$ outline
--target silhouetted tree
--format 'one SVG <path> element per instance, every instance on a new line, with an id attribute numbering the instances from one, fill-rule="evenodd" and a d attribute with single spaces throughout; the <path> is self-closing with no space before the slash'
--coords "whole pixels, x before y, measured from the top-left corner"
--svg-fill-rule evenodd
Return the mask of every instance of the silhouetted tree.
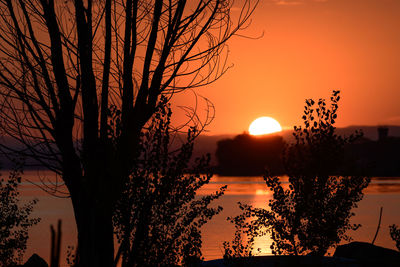
<path id="1" fill-rule="evenodd" d="M 223 209 L 219 206 L 214 208 L 209 207 L 210 203 L 222 195 L 226 187 L 222 188 L 214 194 L 201 197 L 195 195 L 199 188 L 208 183 L 212 175 L 209 170 L 209 156 L 197 159 L 194 167 L 189 165 L 192 154 L 196 131 L 193 127 L 188 133 L 187 140 L 179 150 L 170 151 L 171 140 L 170 131 L 170 119 L 171 113 L 169 109 L 161 107 L 141 139 L 141 154 L 131 175 L 118 205 L 114 219 L 118 235 L 123 262 L 122 266 L 174 266 L 181 265 L 186 266 L 194 261 L 199 261 L 202 257 L 201 250 L 201 236 L 200 227 Z"/>
<path id="2" fill-rule="evenodd" d="M 233 220 L 239 222 L 246 233 L 250 236 L 255 236 L 269 232 L 273 241 L 271 247 L 273 254 L 291 254 L 298 255 L 309 254 L 323 256 L 329 248 L 336 245 L 342 240 L 347 240 L 351 238 L 346 234 L 347 230 L 356 230 L 360 225 L 350 224 L 350 219 L 354 214 L 351 210 L 357 206 L 357 202 L 361 200 L 363 196 L 362 190 L 369 184 L 370 179 L 366 177 L 350 176 L 331 176 L 337 173 L 342 165 L 344 146 L 354 141 L 360 135 L 357 133 L 347 138 L 336 135 L 334 124 L 337 117 L 339 91 L 334 91 L 331 100 L 331 107 L 327 107 L 324 99 L 319 99 L 317 107 L 312 99 L 306 100 L 306 104 L 303 117 L 304 127 L 296 127 L 294 132 L 295 142 L 289 146 L 285 154 L 284 161 L 286 171 L 289 178 L 289 187 L 287 188 L 283 185 L 278 177 L 267 175 L 264 178 L 268 187 L 273 192 L 273 197 L 269 203 L 270 210 L 259 208 L 254 208 L 248 205 L 239 205 L 245 212 Z M 246 222 L 242 220 L 242 216 L 255 218 L 252 222 Z"/>
<path id="3" fill-rule="evenodd" d="M 10 173 L 8 179 L 1 177 L 0 180 L 0 266 L 13 266 L 21 263 L 24 252 L 26 248 L 26 243 L 28 239 L 28 229 L 32 226 L 38 223 L 41 219 L 29 217 L 37 200 L 32 200 L 22 206 L 20 203 L 18 187 L 21 182 L 21 177 L 22 169 L 20 164 L 17 164 L 15 168 Z"/>
<path id="4" fill-rule="evenodd" d="M 234 15 L 233 0 L 198 0 L 194 1 L 178 0 L 167 1 L 157 0 L 122 1 L 110 0 L 101 1 L 83 0 L 65 1 L 43 0 L 0 0 L 0 96 L 1 102 L 0 123 L 4 134 L 15 139 L 25 146 L 22 151 L 14 151 L 4 143 L 2 147 L 5 152 L 16 152 L 35 159 L 38 163 L 61 175 L 71 197 L 78 231 L 78 258 L 82 266 L 112 266 L 114 257 L 112 214 L 114 205 L 124 188 L 125 183 L 134 170 L 134 160 L 139 152 L 138 147 L 141 131 L 156 110 L 160 95 L 171 97 L 173 93 L 209 84 L 219 78 L 228 68 L 226 61 L 226 43 L 234 34 L 248 26 L 248 20 L 255 7 L 250 0 L 245 0 Z M 116 140 L 110 140 L 110 121 L 109 110 L 114 105 L 120 112 L 120 128 L 116 129 Z"/>

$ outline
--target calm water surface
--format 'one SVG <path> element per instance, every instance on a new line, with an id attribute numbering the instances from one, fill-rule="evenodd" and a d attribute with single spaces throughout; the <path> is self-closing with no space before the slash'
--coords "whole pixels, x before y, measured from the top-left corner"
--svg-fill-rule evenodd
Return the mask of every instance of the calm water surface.
<path id="1" fill-rule="evenodd" d="M 226 220 L 227 217 L 239 214 L 238 201 L 258 207 L 265 207 L 272 195 L 267 189 L 262 177 L 232 177 L 214 176 L 209 184 L 205 186 L 199 191 L 199 195 L 205 195 L 217 191 L 221 186 L 228 185 L 227 192 L 214 204 L 223 206 L 224 210 L 206 225 L 202 228 L 203 240 L 203 255 L 206 260 L 221 258 L 223 253 L 223 241 L 233 240 L 234 226 Z M 63 234 L 62 239 L 62 260 L 66 259 L 67 246 L 76 246 L 76 230 L 71 202 L 68 198 L 56 198 L 46 193 L 31 182 L 42 184 L 38 176 L 43 180 L 44 184 L 51 186 L 56 180 L 49 172 L 25 171 L 24 180 L 21 190 L 22 201 L 34 198 L 40 199 L 32 215 L 42 218 L 41 222 L 30 230 L 30 238 L 28 242 L 28 248 L 25 255 L 29 256 L 33 253 L 37 253 L 48 261 L 50 253 L 50 224 L 56 225 L 58 219 L 62 219 Z M 395 249 L 395 243 L 390 239 L 388 226 L 392 224 L 400 224 L 400 177 L 381 178 L 372 178 L 371 184 L 365 191 L 364 199 L 359 203 L 359 207 L 355 211 L 356 215 L 352 219 L 352 223 L 360 223 L 363 227 L 350 234 L 354 240 L 371 242 L 375 234 L 379 217 L 379 208 L 383 206 L 383 214 L 380 232 L 374 244 Z M 262 254 L 271 254 L 269 247 L 272 242 L 266 237 L 256 240 L 256 248 L 261 248 Z M 60 190 L 66 189 L 60 186 Z"/>

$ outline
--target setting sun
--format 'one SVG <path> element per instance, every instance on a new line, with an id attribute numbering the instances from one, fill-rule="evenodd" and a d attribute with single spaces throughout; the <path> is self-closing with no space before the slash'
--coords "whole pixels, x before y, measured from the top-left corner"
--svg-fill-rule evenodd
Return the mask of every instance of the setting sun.
<path id="1" fill-rule="evenodd" d="M 252 135 L 261 135 L 273 133 L 282 131 L 282 129 L 278 121 L 270 117 L 260 117 L 255 120 L 250 124 L 249 129 L 249 133 Z"/>

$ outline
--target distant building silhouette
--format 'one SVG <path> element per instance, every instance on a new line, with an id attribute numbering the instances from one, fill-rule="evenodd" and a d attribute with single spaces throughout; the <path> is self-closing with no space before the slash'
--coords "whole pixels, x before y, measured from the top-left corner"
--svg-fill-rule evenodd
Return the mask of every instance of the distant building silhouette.
<path id="1" fill-rule="evenodd" d="M 346 154 L 348 162 L 355 162 L 355 166 L 352 171 L 356 174 L 360 174 L 372 176 L 400 176 L 400 138 L 389 136 L 389 128 L 381 126 L 377 128 L 378 134 L 378 141 L 373 141 L 365 138 L 356 143 L 349 146 L 346 150 Z"/>
<path id="2" fill-rule="evenodd" d="M 380 126 L 379 128 L 378 126 L 378 141 L 382 141 L 386 140 L 388 136 L 389 128 L 384 126 Z"/>
<path id="3" fill-rule="evenodd" d="M 285 144 L 282 136 L 276 135 L 256 136 L 252 136 L 246 133 L 244 133 L 231 139 L 226 139 L 218 141 L 216 155 L 218 162 L 217 172 L 222 175 L 261 175 L 265 173 L 265 168 L 269 169 L 272 173 L 279 174 L 283 174 L 283 169 L 281 157 Z"/>
<path id="4" fill-rule="evenodd" d="M 276 135 L 268 135 L 260 137 L 252 136 L 246 133 L 244 133 L 229 139 L 224 139 L 217 142 L 216 156 L 218 163 L 216 172 L 221 175 L 241 176 L 248 175 L 263 175 L 266 168 L 273 174 L 285 174 L 282 162 L 282 155 L 284 152 L 285 142 L 282 136 Z M 364 137 L 359 138 L 356 142 L 345 147 L 345 157 L 343 165 L 338 167 L 338 172 L 332 175 L 355 175 L 378 176 L 400 176 L 400 137 L 394 137 L 389 135 L 389 128 L 381 126 L 377 128 L 378 136 L 378 140 L 374 141 Z"/>

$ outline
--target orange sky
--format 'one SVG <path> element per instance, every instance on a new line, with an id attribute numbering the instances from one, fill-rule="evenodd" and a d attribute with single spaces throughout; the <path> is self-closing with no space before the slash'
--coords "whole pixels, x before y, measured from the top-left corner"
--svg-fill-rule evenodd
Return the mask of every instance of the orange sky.
<path id="1" fill-rule="evenodd" d="M 250 36 L 264 35 L 261 39 L 253 40 L 235 37 L 229 44 L 230 55 L 229 62 L 234 65 L 220 80 L 213 84 L 197 90 L 197 93 L 210 99 L 216 107 L 216 117 L 213 122 L 207 129 L 209 134 L 232 134 L 245 132 L 253 119 L 262 116 L 270 116 L 278 120 L 285 129 L 300 124 L 305 98 L 329 98 L 332 90 L 341 90 L 342 99 L 339 104 L 339 115 L 336 126 L 341 127 L 352 125 L 400 125 L 400 0 L 261 0 L 253 18 L 252 26 L 245 33 Z M 191 105 L 194 101 L 193 93 L 188 92 L 175 96 L 174 105 Z M 183 113 L 175 110 L 176 124 L 182 121 Z"/>

